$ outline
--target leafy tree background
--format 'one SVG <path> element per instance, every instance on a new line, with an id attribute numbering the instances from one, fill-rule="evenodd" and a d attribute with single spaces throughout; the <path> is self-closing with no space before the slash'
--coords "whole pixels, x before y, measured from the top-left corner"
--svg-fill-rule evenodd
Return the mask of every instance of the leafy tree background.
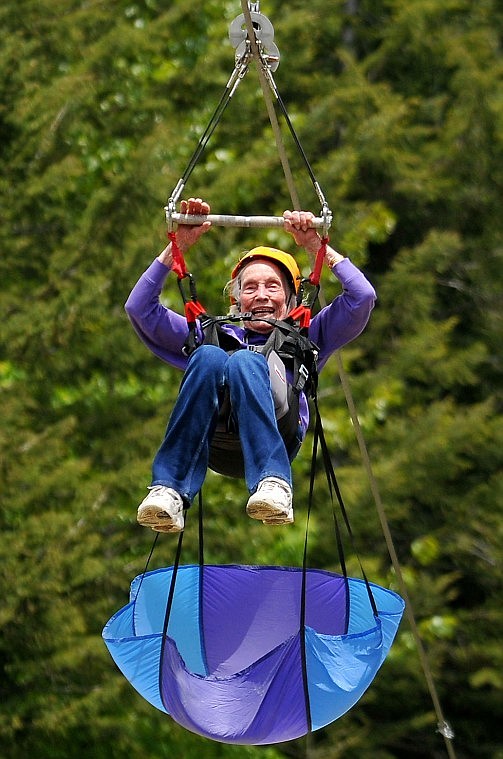
<path id="1" fill-rule="evenodd" d="M 164 203 L 186 165 L 232 70 L 234 51 L 226 41 L 229 22 L 241 12 L 240 2 L 4 0 L 1 7 L 0 102 L 1 449 L 0 636 L 1 679 L 0 740 L 4 757 L 206 757 L 429 759 L 446 755 L 410 630 L 404 621 L 390 656 L 362 701 L 338 722 L 305 740 L 266 748 L 224 746 L 189 734 L 141 700 L 115 668 L 99 636 L 104 623 L 126 601 L 129 582 L 143 569 L 153 535 L 135 525 L 135 509 L 148 483 L 152 456 L 160 441 L 181 377 L 148 354 L 131 330 L 122 308 L 131 286 L 165 243 Z M 445 713 L 453 727 L 458 758 L 502 759 L 503 658 L 501 645 L 503 530 L 501 346 L 503 139 L 503 12 L 497 0 L 291 0 L 267 0 L 260 9 L 273 22 L 282 59 L 275 78 L 296 130 L 335 215 L 331 242 L 364 269 L 378 290 L 379 301 L 365 334 L 342 352 L 396 548 Z M 206 198 L 219 213 L 279 213 L 291 205 L 253 66 L 234 98 L 186 190 Z M 245 519 L 243 484 L 210 474 L 206 486 L 208 560 L 220 562 L 300 563 L 309 455 L 308 443 L 295 465 L 297 524 L 292 530 L 270 531 Z M 323 372 L 320 393 L 326 429 L 364 565 L 372 580 L 397 588 L 333 359 Z M 202 299 L 214 313 L 224 310 L 221 289 L 239 252 L 258 241 L 256 232 L 214 229 L 189 255 Z M 325 530 L 327 495 L 320 486 L 311 541 L 313 561 L 336 571 L 334 540 Z M 303 206 L 317 210 L 317 201 L 299 158 L 285 137 Z M 154 553 L 153 567 L 172 563 L 174 544 L 167 535 Z M 283 232 L 268 231 L 259 240 L 293 249 Z M 185 561 L 196 558 L 196 536 L 188 526 Z M 179 294 L 170 278 L 164 300 L 179 309 Z M 334 298 L 339 287 L 325 276 L 324 298 Z"/>

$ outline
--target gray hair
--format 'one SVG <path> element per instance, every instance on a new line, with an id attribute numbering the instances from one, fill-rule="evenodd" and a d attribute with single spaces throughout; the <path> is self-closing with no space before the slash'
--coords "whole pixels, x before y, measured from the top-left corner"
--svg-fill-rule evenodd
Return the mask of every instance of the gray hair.
<path id="1" fill-rule="evenodd" d="M 224 298 L 228 298 L 231 302 L 228 311 L 228 316 L 234 316 L 240 314 L 239 300 L 241 285 L 241 280 L 240 271 L 237 276 L 226 283 L 223 289 Z"/>

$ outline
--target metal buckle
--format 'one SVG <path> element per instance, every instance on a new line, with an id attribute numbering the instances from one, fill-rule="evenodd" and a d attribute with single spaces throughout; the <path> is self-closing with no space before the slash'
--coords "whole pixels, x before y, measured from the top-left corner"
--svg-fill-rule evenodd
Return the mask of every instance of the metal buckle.
<path id="1" fill-rule="evenodd" d="M 306 383 L 309 378 L 309 373 L 307 369 L 304 364 L 301 364 L 298 371 L 298 377 L 295 385 L 295 389 L 299 392 L 301 392 L 306 384 Z"/>

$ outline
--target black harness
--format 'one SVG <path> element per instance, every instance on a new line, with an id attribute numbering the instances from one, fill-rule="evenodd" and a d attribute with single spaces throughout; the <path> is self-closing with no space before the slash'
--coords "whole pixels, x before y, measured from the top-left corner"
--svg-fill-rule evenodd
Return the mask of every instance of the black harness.
<path id="1" fill-rule="evenodd" d="M 243 345 L 236 336 L 228 333 L 222 328 L 222 324 L 237 321 L 247 320 L 252 321 L 251 314 L 241 314 L 235 317 L 231 316 L 212 316 L 205 314 L 198 318 L 204 335 L 203 343 L 220 347 L 229 354 L 241 349 L 248 349 L 261 353 L 267 359 L 272 351 L 276 353 L 292 376 L 291 388 L 296 395 L 303 391 L 310 396 L 314 396 L 316 392 L 318 379 L 317 366 L 318 346 L 307 337 L 307 331 L 288 319 L 284 320 L 260 319 L 273 325 L 273 330 L 263 345 Z"/>
<path id="2" fill-rule="evenodd" d="M 277 417 L 278 429 L 285 443 L 291 461 L 301 445 L 298 436 L 299 414 L 299 397 L 302 391 L 316 402 L 318 378 L 317 363 L 319 348 L 308 336 L 312 308 L 319 292 L 319 279 L 328 240 L 324 238 L 317 254 L 313 271 L 308 279 L 302 280 L 297 295 L 297 304 L 285 320 L 278 320 L 261 318 L 254 321 L 269 322 L 273 328 L 264 345 L 243 345 L 238 338 L 223 329 L 223 324 L 255 320 L 252 313 L 223 316 L 210 316 L 198 300 L 195 281 L 187 269 L 174 232 L 167 234 L 172 242 L 173 258 L 173 269 L 178 275 L 178 285 L 184 304 L 188 333 L 183 349 L 184 355 L 189 356 L 202 344 L 218 346 L 228 354 L 245 349 L 262 353 L 267 361 L 274 352 L 292 378 L 287 387 L 287 413 Z M 221 400 L 220 410 L 209 452 L 209 466 L 213 470 L 232 477 L 242 477 L 244 473 L 244 463 L 238 432 L 235 427 L 228 392 Z M 183 282 L 187 277 L 189 281 L 189 292 L 184 291 Z M 198 323 L 202 332 L 202 341 L 198 327 Z"/>

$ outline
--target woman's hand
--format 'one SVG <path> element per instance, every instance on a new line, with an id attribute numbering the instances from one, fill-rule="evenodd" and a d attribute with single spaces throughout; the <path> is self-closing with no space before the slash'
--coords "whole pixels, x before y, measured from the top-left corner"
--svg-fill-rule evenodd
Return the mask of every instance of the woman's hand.
<path id="1" fill-rule="evenodd" d="M 206 221 L 199 225 L 179 225 L 176 232 L 177 244 L 183 254 L 198 240 L 200 236 L 208 231 L 211 226 L 211 221 Z M 210 213 L 210 204 L 199 198 L 190 198 L 187 200 L 182 200 L 180 204 L 180 213 L 185 214 L 199 216 L 204 216 Z"/>
<path id="2" fill-rule="evenodd" d="M 199 225 L 178 225 L 176 232 L 176 242 L 181 252 L 184 253 L 205 233 L 211 228 L 211 221 L 206 221 Z M 190 198 L 187 200 L 182 200 L 180 204 L 180 213 L 199 216 L 204 216 L 210 213 L 210 204 L 199 198 Z M 171 241 L 158 257 L 159 261 L 167 266 L 172 267 L 172 258 Z"/>
<path id="3" fill-rule="evenodd" d="M 295 211 L 285 210 L 283 216 L 285 220 L 284 229 L 294 237 L 296 244 L 303 247 L 310 253 L 314 255 L 318 252 L 321 243 L 321 239 L 313 224 L 315 217 L 313 213 L 304 211 Z"/>
<path id="4" fill-rule="evenodd" d="M 294 237 L 296 244 L 305 248 L 307 252 L 315 256 L 320 248 L 321 244 L 321 238 L 319 234 L 313 226 L 315 217 L 313 213 L 302 211 L 292 211 L 286 210 L 283 214 L 285 221 L 284 229 Z M 326 246 L 325 262 L 330 269 L 345 258 L 330 246 Z"/>

